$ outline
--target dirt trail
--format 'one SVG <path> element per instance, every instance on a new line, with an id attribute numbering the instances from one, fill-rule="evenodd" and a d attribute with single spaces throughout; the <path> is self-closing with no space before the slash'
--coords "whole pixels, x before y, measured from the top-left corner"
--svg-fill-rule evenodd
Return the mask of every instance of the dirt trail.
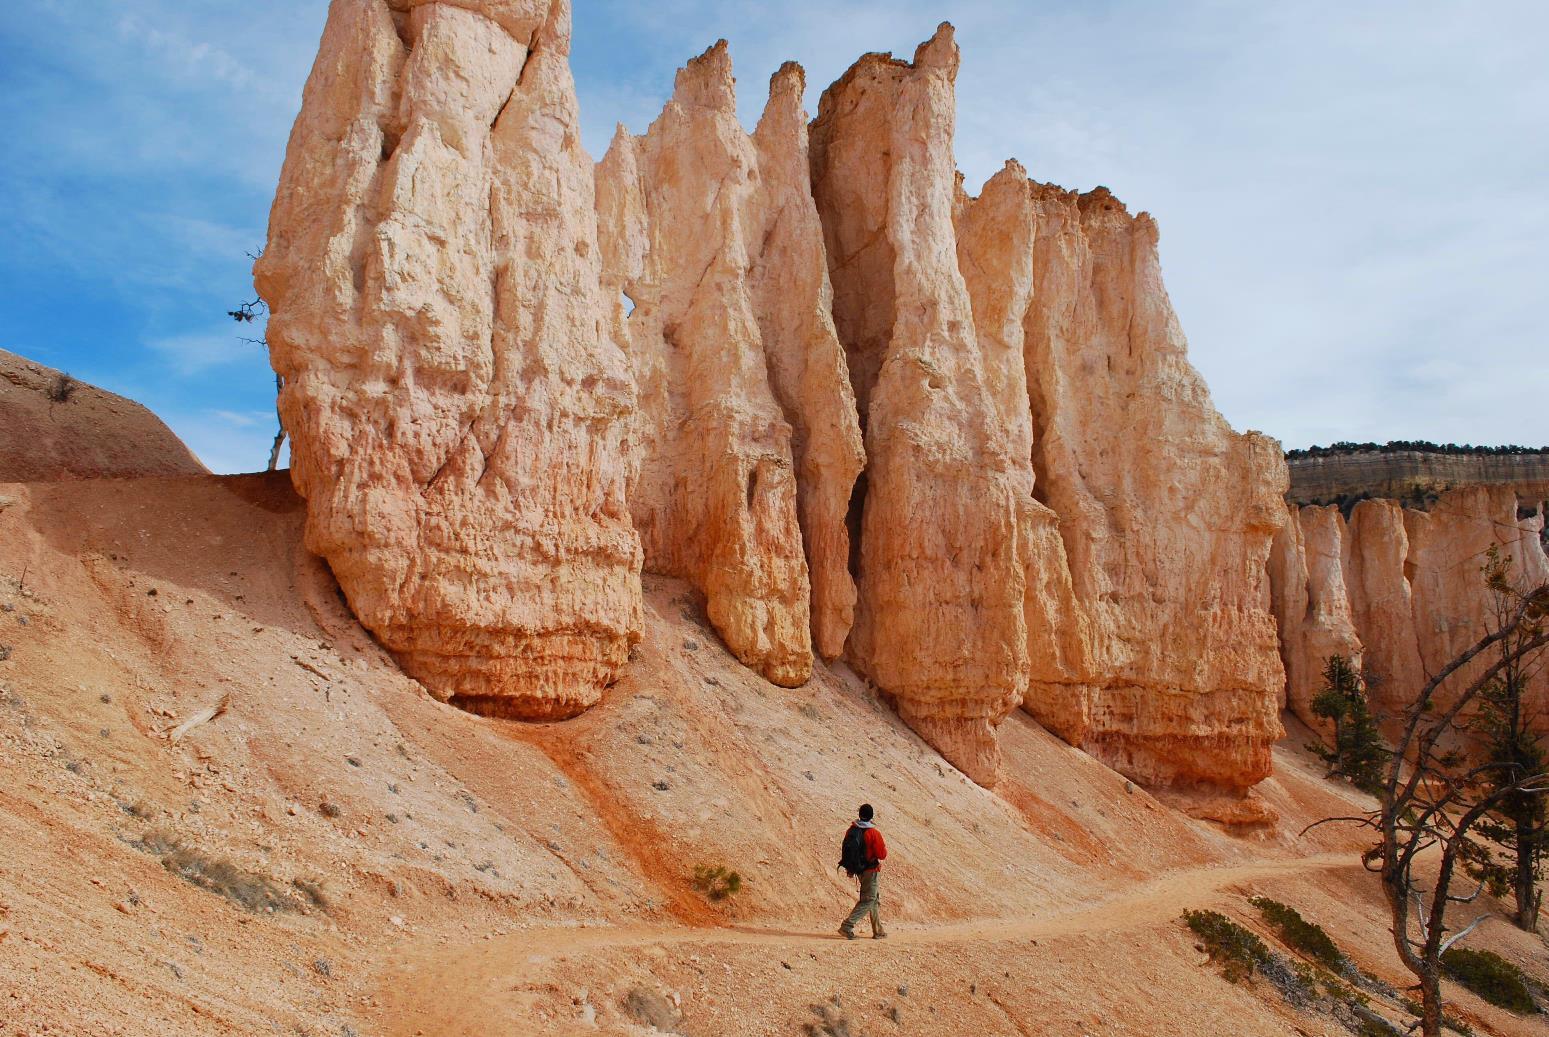
<path id="1" fill-rule="evenodd" d="M 776 955 L 845 945 L 836 934 L 750 926 L 708 927 L 627 927 L 541 928 L 486 939 L 461 947 L 413 945 L 385 970 L 381 987 L 383 1031 L 392 1035 L 485 1033 L 506 1014 L 499 1011 L 503 995 L 523 989 L 524 979 L 551 962 L 576 956 L 657 948 L 683 953 L 720 947 L 761 947 Z M 1203 906 L 1234 887 L 1292 876 L 1361 868 L 1358 858 L 1348 851 L 1238 865 L 1194 868 L 1164 874 L 1097 903 L 1004 919 L 937 924 L 890 923 L 888 941 L 867 945 L 869 955 L 904 955 L 950 945 L 1007 943 L 1143 929 L 1170 921 L 1188 908 Z M 441 995 L 451 988 L 459 991 L 455 1003 Z"/>

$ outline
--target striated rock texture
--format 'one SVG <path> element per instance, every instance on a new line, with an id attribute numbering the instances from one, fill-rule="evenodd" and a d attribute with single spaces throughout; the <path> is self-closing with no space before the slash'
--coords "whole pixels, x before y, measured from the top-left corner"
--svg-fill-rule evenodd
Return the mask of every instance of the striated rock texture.
<path id="1" fill-rule="evenodd" d="M 1027 320 L 1036 290 L 1034 271 L 1037 213 L 1031 184 L 1022 165 L 1012 160 L 985 184 L 978 198 L 970 198 L 958 188 L 956 229 L 958 259 L 970 296 L 995 416 L 990 433 L 1002 432 L 1019 510 L 1017 523 L 1025 561 L 1023 613 L 1028 635 L 1029 682 L 1055 682 L 1090 669 L 1089 630 L 1075 596 L 1057 515 L 1034 497 L 1036 489 L 1032 465 L 1033 439 L 1025 349 Z"/>
<path id="2" fill-rule="evenodd" d="M 604 326 L 590 163 L 580 146 L 568 56 L 570 10 L 566 0 L 460 0 L 456 3 L 334 0 L 288 150 L 255 283 L 272 310 L 268 333 L 273 365 L 285 382 L 279 405 L 293 444 L 293 481 L 308 503 L 306 545 L 329 561 L 357 616 L 433 693 L 475 711 L 526 718 L 568 717 L 587 707 L 616 676 L 640 630 L 639 548 L 626 501 L 633 384 L 626 361 Z"/>
<path id="3" fill-rule="evenodd" d="M 1286 696 L 1282 704 L 1316 728 L 1326 726 L 1312 715 L 1311 702 L 1321 689 L 1323 665 L 1330 656 L 1340 654 L 1360 668 L 1363 648 L 1356 631 L 1345 581 L 1347 528 L 1337 507 L 1287 508 L 1285 521 L 1274 537 L 1269 563 L 1273 608 L 1277 623 L 1286 675 Z"/>
<path id="4" fill-rule="evenodd" d="M 1337 498 L 1362 496 L 1402 500 L 1433 495 L 1449 489 L 1473 485 L 1506 484 L 1517 486 L 1519 493 L 1549 496 L 1549 451 L 1517 454 L 1454 454 L 1418 451 L 1356 451 L 1332 456 L 1292 458 L 1289 462 L 1291 481 L 1288 499 L 1297 504 L 1333 501 Z"/>
<path id="5" fill-rule="evenodd" d="M 1444 493 L 1430 509 L 1404 509 L 1404 525 L 1408 540 L 1406 571 L 1412 591 L 1419 652 L 1425 670 L 1433 674 L 1484 634 L 1490 599 L 1479 571 L 1491 546 L 1512 559 L 1513 581 L 1526 588 L 1549 582 L 1549 563 L 1541 536 L 1544 526 L 1543 501 L 1520 502 L 1516 490 L 1508 486 L 1469 486 Z M 1532 513 L 1518 517 L 1523 504 Z"/>
<path id="6" fill-rule="evenodd" d="M 1380 713 L 1391 713 L 1391 708 L 1419 689 L 1426 680 L 1418 648 L 1413 597 L 1407 573 L 1408 543 L 1402 508 L 1394 501 L 1378 500 L 1358 504 L 1342 535 L 1346 587 L 1356 634 L 1363 644 L 1363 671 L 1368 677 L 1373 708 Z M 1300 665 L 1320 669 L 1324 660 L 1315 654 Z"/>
<path id="7" fill-rule="evenodd" d="M 1283 681 L 1264 565 L 1284 512 L 1285 468 L 1276 443 L 1256 434 L 1236 435 L 1219 416 L 1185 357 L 1185 344 L 1161 285 L 1154 225 L 1146 215 L 1132 219 L 1103 189 L 1083 197 L 1032 182 L 1011 162 L 971 199 L 955 183 L 951 161 L 952 87 L 957 57 L 947 26 L 908 63 L 866 56 L 825 94 L 813 131 L 813 179 L 835 287 L 835 316 L 863 417 L 868 458 L 860 551 L 860 611 L 850 653 L 925 736 L 980 779 L 992 772 L 993 731 L 1007 692 L 1060 735 L 1142 781 L 1246 788 L 1268 775 Z M 953 720 L 950 736 L 919 722 L 932 715 Z"/>
<path id="8" fill-rule="evenodd" d="M 847 507 L 862 457 L 854 404 L 832 320 L 821 232 L 806 180 L 807 129 L 801 108 L 802 72 L 789 64 L 773 77 L 768 107 L 752 138 L 738 123 L 730 58 L 723 40 L 679 71 L 673 97 L 645 135 L 633 138 L 621 127 L 596 173 L 604 290 L 613 301 L 616 335 L 628 348 L 640 390 L 641 474 L 629 500 L 650 570 L 691 579 L 706 595 L 709 617 L 733 653 L 777 684 L 797 686 L 810 677 L 813 634 L 823 655 L 840 654 L 852 621 L 855 592 L 848 568 Z"/>
<path id="9" fill-rule="evenodd" d="M 1185 340 L 1162 285 L 1155 224 L 1148 215 L 1130 216 L 1105 188 L 1082 195 L 1035 183 L 1030 188 L 1036 218 L 1032 302 L 1025 324 L 1025 354 L 1034 436 L 1033 459 L 1038 497 L 1056 512 L 1075 599 L 1074 606 L 1042 613 L 1031 637 L 1070 647 L 1032 678 L 1023 703 L 1034 716 L 1067 739 L 1138 779 L 1163 784 L 1207 783 L 1245 789 L 1269 774 L 1271 745 L 1281 733 L 1277 709 L 1283 683 L 1266 570 L 1272 539 L 1283 522 L 1286 469 L 1277 443 L 1257 433 L 1236 434 L 1214 409 L 1202 380 L 1187 361 Z"/>
<path id="10" fill-rule="evenodd" d="M 983 351 L 957 255 L 953 218 L 957 200 L 951 145 L 955 118 L 954 86 L 959 57 L 950 26 L 943 25 L 909 63 L 868 54 L 823 94 L 812 130 L 813 187 L 823 224 L 834 291 L 834 313 L 862 416 L 868 467 L 860 511 L 859 606 L 848 653 L 856 666 L 893 698 L 902 717 L 956 766 L 981 784 L 993 783 L 1000 761 L 993 728 L 1020 699 L 1028 671 L 1023 599 L 1028 546 L 1022 528 L 1027 509 L 1026 457 L 1012 457 Z"/>
<path id="11" fill-rule="evenodd" d="M 1478 484 L 1445 492 L 1426 509 L 1403 508 L 1397 501 L 1376 499 L 1356 503 L 1348 525 L 1335 507 L 1302 507 L 1295 522 L 1306 532 L 1310 558 L 1315 527 L 1327 531 L 1319 535 L 1331 548 L 1321 572 L 1309 563 L 1304 579 L 1313 596 L 1324 595 L 1329 615 L 1348 614 L 1355 635 L 1364 647 L 1364 669 L 1371 682 L 1370 701 L 1390 728 L 1429 677 L 1484 634 L 1492 615 L 1493 599 L 1479 572 L 1490 546 L 1512 558 L 1512 580 L 1524 589 L 1549 580 L 1549 561 L 1543 538 L 1545 502 L 1520 496 L 1512 486 Z M 1318 670 L 1335 643 L 1304 636 L 1297 641 L 1293 590 L 1277 598 L 1288 673 Z M 1541 705 L 1549 705 L 1549 681 L 1536 672 L 1529 686 Z M 1292 684 L 1291 707 L 1307 718 L 1306 699 L 1298 697 Z M 1465 670 L 1455 684 L 1462 686 L 1471 671 Z M 1342 587 L 1348 604 L 1336 600 Z"/>

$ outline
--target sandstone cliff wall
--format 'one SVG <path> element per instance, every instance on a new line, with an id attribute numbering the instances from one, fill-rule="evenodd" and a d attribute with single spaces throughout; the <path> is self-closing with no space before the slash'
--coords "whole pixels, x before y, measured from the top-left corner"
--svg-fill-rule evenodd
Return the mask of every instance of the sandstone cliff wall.
<path id="1" fill-rule="evenodd" d="M 1251 785 L 1269 773 L 1271 744 L 1281 733 L 1276 707 L 1282 686 L 1265 566 L 1280 518 L 1286 475 L 1278 444 L 1257 433 L 1235 434 L 1215 410 L 1203 382 L 1186 359 L 1186 341 L 1162 286 L 1155 223 L 1147 214 L 1132 216 L 1104 188 L 1082 195 L 1045 185 L 1032 185 L 1037 220 L 1033 301 L 1025 326 L 1038 496 L 1056 512 L 1078 607 L 1053 613 L 1054 628 L 1034 634 L 1065 642 L 1085 640 L 1086 649 L 1030 684 L 1024 704 L 1045 724 L 1127 772 L 1152 781 Z"/>
<path id="2" fill-rule="evenodd" d="M 1131 218 L 1105 190 L 1083 196 L 1035 183 L 1013 162 L 971 199 L 951 180 L 949 107 L 957 54 L 945 29 L 908 63 L 869 54 L 828 90 L 813 127 L 813 180 L 835 288 L 835 321 L 848 358 L 868 450 L 860 558 L 861 617 L 850 648 L 858 664 L 910 712 L 908 684 L 936 671 L 939 700 L 971 704 L 994 726 L 1002 674 L 1026 672 L 1018 699 L 1051 729 L 1142 781 L 1249 787 L 1268 773 L 1282 683 L 1265 569 L 1287 476 L 1276 444 L 1260 435 L 1235 435 L 1209 404 L 1161 285 L 1154 224 L 1145 216 Z M 901 515 L 937 515 L 952 483 L 986 526 L 958 524 L 949 542 L 923 549 L 900 538 Z M 887 552 L 927 565 L 933 549 L 958 570 L 965 555 L 995 583 L 993 595 L 970 584 L 920 586 L 923 569 L 903 570 Z M 988 669 L 903 645 L 932 644 L 895 619 L 910 614 L 934 615 L 931 630 L 992 659 Z M 868 640 L 868 615 L 909 637 L 895 648 L 912 670 L 889 666 L 889 644 Z M 1026 656 L 1006 642 L 1020 633 L 1026 638 Z M 939 461 L 926 483 L 924 458 Z M 934 215 L 949 203 L 954 222 Z"/>
<path id="3" fill-rule="evenodd" d="M 1027 638 L 1023 612 L 1026 542 L 1020 527 L 1027 499 L 1026 455 L 1014 458 L 999 420 L 991 372 L 976 332 L 972 304 L 958 262 L 953 223 L 957 187 L 952 153 L 958 49 L 946 25 L 908 63 L 873 54 L 863 58 L 824 93 L 812 131 L 813 189 L 824 228 L 839 331 L 862 412 L 867 464 L 858 567 L 859 604 L 849 657 L 896 701 L 901 716 L 963 771 L 986 785 L 994 781 L 1000 756 L 993 729 L 1021 697 L 1027 674 Z"/>
<path id="4" fill-rule="evenodd" d="M 823 94 L 816 120 L 805 125 L 800 68 L 783 66 L 753 134 L 738 124 L 730 60 L 723 42 L 686 64 L 662 113 L 640 137 L 621 129 L 595 173 L 577 143 L 575 96 L 566 65 L 569 7 L 535 0 L 336 0 L 290 146 L 257 283 L 274 311 L 269 336 L 296 459 L 293 480 L 308 501 L 307 544 L 329 560 L 360 619 L 434 692 L 470 709 L 521 717 L 567 717 L 596 700 L 639 635 L 639 565 L 687 579 L 703 593 L 711 622 L 736 657 L 779 685 L 805 682 L 816 651 L 852 662 L 921 736 L 977 782 L 993 784 L 1001 762 L 995 726 L 1019 704 L 1070 742 L 1144 783 L 1245 789 L 1267 775 L 1282 688 L 1266 565 L 1282 517 L 1286 472 L 1276 443 L 1226 426 L 1193 368 L 1161 280 L 1155 224 L 1099 190 L 1082 195 L 1035 182 L 1013 161 L 972 198 L 963 191 L 952 155 L 958 49 L 946 24 L 907 61 L 867 54 Z"/>
<path id="5" fill-rule="evenodd" d="M 1312 726 L 1323 727 L 1312 713 L 1311 702 L 1321 689 L 1323 664 L 1331 655 L 1341 655 L 1360 667 L 1364 648 L 1357 631 L 1346 581 L 1351 534 L 1336 507 L 1309 507 L 1300 510 L 1290 507 L 1274 539 L 1269 564 L 1273 609 L 1280 633 L 1286 678 L 1286 694 L 1282 704 Z"/>
<path id="6" fill-rule="evenodd" d="M 458 4 L 335 0 L 290 142 L 255 283 L 273 311 L 268 330 L 272 361 L 285 383 L 279 405 L 292 441 L 292 481 L 308 502 L 306 545 L 327 559 L 359 619 L 433 692 L 474 710 L 524 717 L 567 717 L 590 705 L 616 675 L 640 629 L 639 549 L 625 497 L 630 474 L 625 439 L 634 405 L 633 379 L 602 318 L 591 166 L 579 144 L 576 100 L 568 66 L 569 6 L 564 0 L 465 0 Z"/>
<path id="7" fill-rule="evenodd" d="M 1359 658 L 1371 682 L 1370 700 L 1390 729 L 1427 680 L 1485 633 L 1495 602 L 1479 572 L 1492 545 L 1512 559 L 1512 581 L 1523 589 L 1549 580 L 1549 562 L 1543 538 L 1544 509 L 1540 501 L 1522 499 L 1511 485 L 1467 486 L 1444 492 L 1424 510 L 1405 508 L 1393 500 L 1364 500 L 1355 505 L 1348 523 L 1336 507 L 1291 507 L 1272 562 L 1281 649 L 1289 679 L 1291 709 L 1312 724 L 1309 705 L 1327 655 L 1337 652 Z M 1541 703 L 1549 706 L 1549 681 L 1539 672 L 1530 687 Z M 1291 552 L 1280 547 L 1304 540 L 1307 561 L 1299 565 Z M 1449 687 L 1463 687 L 1476 668 L 1463 671 Z"/>

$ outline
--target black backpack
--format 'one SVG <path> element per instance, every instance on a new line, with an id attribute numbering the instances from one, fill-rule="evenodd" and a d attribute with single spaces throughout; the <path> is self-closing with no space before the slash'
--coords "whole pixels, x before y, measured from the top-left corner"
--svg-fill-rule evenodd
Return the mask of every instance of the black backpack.
<path id="1" fill-rule="evenodd" d="M 858 876 L 876 863 L 868 856 L 864 829 L 852 824 L 845 834 L 842 842 L 841 857 L 837 867 L 844 869 L 847 875 L 853 877 Z"/>

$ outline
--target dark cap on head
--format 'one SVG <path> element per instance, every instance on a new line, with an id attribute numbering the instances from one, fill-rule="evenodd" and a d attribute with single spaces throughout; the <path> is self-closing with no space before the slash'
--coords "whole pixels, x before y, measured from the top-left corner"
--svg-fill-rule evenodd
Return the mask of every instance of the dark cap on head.
<path id="1" fill-rule="evenodd" d="M 858 814 L 859 818 L 864 821 L 868 821 L 872 820 L 874 812 L 871 804 L 863 804 L 859 807 Z"/>

